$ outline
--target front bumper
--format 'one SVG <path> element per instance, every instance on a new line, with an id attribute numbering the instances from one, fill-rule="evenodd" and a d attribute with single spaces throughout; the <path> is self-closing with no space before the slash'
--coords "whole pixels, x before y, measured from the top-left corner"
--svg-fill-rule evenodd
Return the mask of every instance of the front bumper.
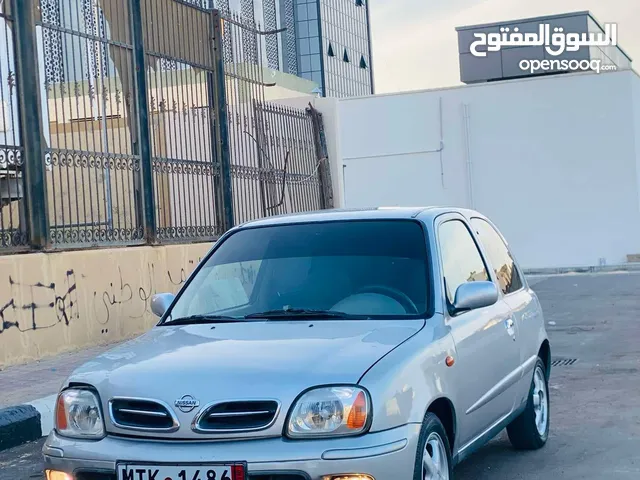
<path id="1" fill-rule="evenodd" d="M 407 480 L 412 479 L 420 429 L 420 424 L 411 424 L 382 432 L 370 433 L 361 437 L 296 441 L 280 438 L 237 441 L 166 441 L 108 436 L 99 441 L 77 440 L 61 437 L 52 431 L 43 448 L 46 469 L 58 470 L 71 474 L 82 472 L 98 472 L 115 477 L 117 462 L 164 463 L 203 463 L 247 461 L 249 479 L 269 475 L 276 479 L 278 475 L 297 474 L 309 480 L 323 480 L 326 476 L 357 473 L 370 475 L 376 480 Z"/>

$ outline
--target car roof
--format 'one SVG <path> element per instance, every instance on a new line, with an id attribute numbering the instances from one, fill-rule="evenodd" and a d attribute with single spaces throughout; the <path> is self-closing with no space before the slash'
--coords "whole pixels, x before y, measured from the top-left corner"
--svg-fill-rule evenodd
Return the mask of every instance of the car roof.
<path id="1" fill-rule="evenodd" d="M 257 227 L 298 223 L 305 223 L 335 221 L 343 221 L 393 219 L 418 219 L 424 222 L 431 220 L 442 214 L 455 212 L 467 217 L 474 216 L 484 216 L 472 210 L 454 207 L 427 206 L 429 207 L 378 207 L 354 209 L 332 209 L 301 213 L 281 215 L 250 221 L 238 226 L 241 228 L 246 227 Z"/>

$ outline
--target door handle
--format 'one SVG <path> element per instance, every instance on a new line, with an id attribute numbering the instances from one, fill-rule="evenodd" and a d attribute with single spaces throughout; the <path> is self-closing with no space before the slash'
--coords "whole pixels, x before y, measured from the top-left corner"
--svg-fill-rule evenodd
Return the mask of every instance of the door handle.
<path id="1" fill-rule="evenodd" d="M 516 340 L 515 331 L 514 326 L 515 328 L 515 323 L 513 319 L 512 318 L 508 318 L 505 322 L 505 326 L 507 330 L 507 333 L 511 336 L 514 341 Z"/>

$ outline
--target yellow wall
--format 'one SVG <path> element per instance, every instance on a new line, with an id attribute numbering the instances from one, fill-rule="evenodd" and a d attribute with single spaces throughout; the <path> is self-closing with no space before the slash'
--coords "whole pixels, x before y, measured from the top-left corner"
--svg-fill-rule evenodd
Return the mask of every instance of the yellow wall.
<path id="1" fill-rule="evenodd" d="M 154 325 L 157 319 L 150 311 L 150 300 L 153 293 L 176 292 L 212 244 L 185 245 L 150 247 L 136 247 L 68 252 L 21 254 L 0 256 L 0 368 L 90 346 L 118 341 L 140 334 Z"/>

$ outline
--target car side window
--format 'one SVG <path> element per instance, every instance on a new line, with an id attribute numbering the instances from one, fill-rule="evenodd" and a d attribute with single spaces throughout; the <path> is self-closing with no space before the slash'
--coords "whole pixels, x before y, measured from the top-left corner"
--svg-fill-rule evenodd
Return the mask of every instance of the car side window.
<path id="1" fill-rule="evenodd" d="M 489 281 L 489 276 L 481 254 L 469 230 L 463 222 L 458 220 L 450 220 L 439 226 L 439 243 L 448 302 L 453 305 L 457 288 L 464 283 L 476 281 Z"/>
<path id="2" fill-rule="evenodd" d="M 513 258 L 507 246 L 502 238 L 491 224 L 484 220 L 479 218 L 472 218 L 471 225 L 476 232 L 491 264 L 495 271 L 500 287 L 505 295 L 516 292 L 523 287 L 523 281 L 517 269 Z"/>

